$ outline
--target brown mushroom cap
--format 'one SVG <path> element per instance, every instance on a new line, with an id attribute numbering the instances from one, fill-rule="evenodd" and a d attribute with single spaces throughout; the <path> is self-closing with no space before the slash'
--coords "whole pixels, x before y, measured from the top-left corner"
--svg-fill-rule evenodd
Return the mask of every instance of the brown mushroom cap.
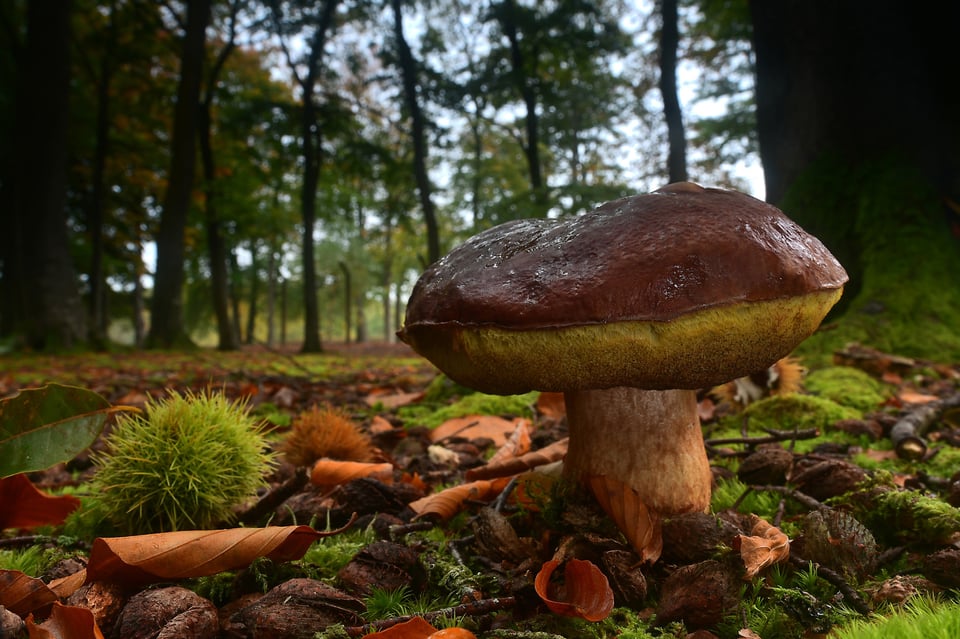
<path id="1" fill-rule="evenodd" d="M 822 243 L 802 230 L 775 207 L 740 193 L 680 183 L 646 194 L 612 201 L 582 216 L 552 220 L 521 220 L 494 227 L 473 237 L 423 272 L 410 298 L 401 338 L 459 383 L 490 393 L 517 393 L 535 389 L 561 391 L 622 386 L 655 389 L 707 387 L 759 370 L 787 354 L 813 331 L 840 296 L 848 275 Z"/>

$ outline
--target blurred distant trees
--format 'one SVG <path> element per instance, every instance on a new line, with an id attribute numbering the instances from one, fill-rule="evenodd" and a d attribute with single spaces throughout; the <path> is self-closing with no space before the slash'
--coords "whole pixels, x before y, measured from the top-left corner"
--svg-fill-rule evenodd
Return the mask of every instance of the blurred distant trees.
<path id="1" fill-rule="evenodd" d="M 391 338 L 413 281 L 429 262 L 475 231 L 516 217 L 573 215 L 614 197 L 655 188 L 684 173 L 702 183 L 750 189 L 741 172 L 762 153 L 769 197 L 780 202 L 827 151 L 856 163 L 875 150 L 898 153 L 952 201 L 957 199 L 955 96 L 945 88 L 956 58 L 941 27 L 911 9 L 881 3 L 879 12 L 829 5 L 830 21 L 803 3 L 732 0 L 662 1 L 643 8 L 618 0 L 444 0 L 439 2 L 347 0 L 196 0 L 153 3 L 136 0 L 9 0 L 0 7 L 0 340 L 37 347 L 104 345 L 124 326 L 126 341 L 163 348 L 198 341 L 228 349 L 254 341 L 295 341 L 306 351 L 320 351 L 323 339 Z M 836 232 L 839 254 L 854 236 Z M 839 24 L 851 25 L 864 37 L 850 38 Z"/>

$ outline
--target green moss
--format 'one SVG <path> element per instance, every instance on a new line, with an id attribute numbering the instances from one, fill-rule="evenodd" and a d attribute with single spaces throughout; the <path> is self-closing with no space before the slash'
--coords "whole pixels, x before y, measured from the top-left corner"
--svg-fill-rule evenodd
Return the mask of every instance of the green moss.
<path id="1" fill-rule="evenodd" d="M 473 393 L 448 406 L 439 408 L 421 405 L 400 408 L 399 414 L 408 426 L 422 426 L 433 428 L 450 419 L 471 415 L 491 415 L 532 417 L 534 405 L 539 395 L 536 391 L 524 394 L 502 396 Z"/>
<path id="2" fill-rule="evenodd" d="M 888 616 L 874 615 L 869 619 L 856 620 L 836 629 L 831 636 L 837 639 L 885 639 L 891 637 L 898 639 L 953 639 L 960 636 L 960 605 L 935 601 L 927 598 L 916 598 L 909 601 L 902 609 L 898 609 Z"/>
<path id="3" fill-rule="evenodd" d="M 917 491 L 899 489 L 893 486 L 891 477 L 885 473 L 877 473 L 873 478 L 854 491 L 835 501 L 850 508 L 854 516 L 869 528 L 879 542 L 894 545 L 924 546 L 933 547 L 943 544 L 960 532 L 960 510 L 939 499 Z"/>
<path id="4" fill-rule="evenodd" d="M 796 393 L 790 395 L 769 397 L 749 405 L 743 413 L 729 416 L 722 419 L 715 430 L 710 433 L 709 439 L 741 438 L 741 426 L 746 418 L 751 437 L 761 435 L 763 430 L 775 430 L 784 431 L 818 429 L 819 435 L 816 439 L 798 440 L 793 444 L 793 449 L 798 452 L 806 452 L 816 446 L 825 442 L 850 443 L 862 443 L 857 439 L 844 432 L 831 429 L 833 423 L 840 420 L 859 418 L 862 414 L 853 408 L 847 407 L 825 398 Z"/>
<path id="5" fill-rule="evenodd" d="M 830 400 L 840 405 L 852 408 L 863 412 L 877 409 L 886 398 L 887 393 L 884 385 L 862 370 L 851 367 L 841 366 L 836 366 L 812 371 L 804 381 L 805 390 L 810 394 Z"/>
<path id="6" fill-rule="evenodd" d="M 813 368 L 828 363 L 832 353 L 851 342 L 858 342 L 889 352 L 939 361 L 960 361 L 960 333 L 954 329 L 960 325 L 960 289 L 944 284 L 953 281 L 960 270 L 960 249 L 945 220 L 939 194 L 914 169 L 886 159 L 852 165 L 841 158 L 826 157 L 815 163 L 797 180 L 781 204 L 784 211 L 813 234 L 822 239 L 849 272 L 851 280 L 835 313 L 836 325 L 811 337 L 797 351 Z"/>

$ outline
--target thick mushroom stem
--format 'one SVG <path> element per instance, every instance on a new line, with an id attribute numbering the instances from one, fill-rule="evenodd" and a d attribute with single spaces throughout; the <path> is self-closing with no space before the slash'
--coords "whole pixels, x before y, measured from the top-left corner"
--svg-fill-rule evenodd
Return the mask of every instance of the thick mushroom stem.
<path id="1" fill-rule="evenodd" d="M 660 531 L 661 516 L 708 510 L 710 502 L 712 478 L 699 423 L 695 391 L 686 390 L 652 391 L 626 387 L 565 393 L 570 444 L 564 465 L 566 475 L 589 485 L 603 508 L 615 521 L 644 560 L 653 562 L 659 557 L 662 546 Z"/>

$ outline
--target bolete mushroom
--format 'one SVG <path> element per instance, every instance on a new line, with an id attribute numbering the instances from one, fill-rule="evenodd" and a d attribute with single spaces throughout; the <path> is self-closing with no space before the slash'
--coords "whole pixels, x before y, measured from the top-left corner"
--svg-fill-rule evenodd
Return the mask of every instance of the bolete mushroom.
<path id="1" fill-rule="evenodd" d="M 509 222 L 479 233 L 426 269 L 411 293 L 400 338 L 457 382 L 486 393 L 513 394 L 532 390 L 564 392 L 568 415 L 569 451 L 564 462 L 566 475 L 587 485 L 645 561 L 655 561 L 661 552 L 660 517 L 709 509 L 712 481 L 697 412 L 696 391 L 764 369 L 788 353 L 813 332 L 841 295 L 848 275 L 823 244 L 769 204 L 737 192 L 675 182 L 652 193 L 611 201 L 583 215 L 555 220 L 528 219 Z"/>

